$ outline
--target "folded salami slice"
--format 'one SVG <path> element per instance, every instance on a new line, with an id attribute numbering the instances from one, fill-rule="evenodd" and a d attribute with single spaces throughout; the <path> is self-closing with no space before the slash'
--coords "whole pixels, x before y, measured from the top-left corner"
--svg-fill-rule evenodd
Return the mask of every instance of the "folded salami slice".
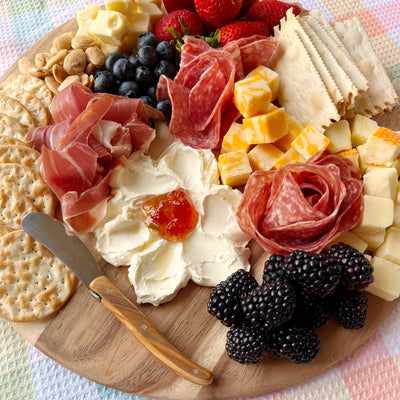
<path id="1" fill-rule="evenodd" d="M 319 253 L 327 244 L 338 236 L 344 231 L 354 228 L 359 222 L 363 211 L 362 188 L 362 183 L 359 177 L 359 172 L 352 164 L 326 151 L 319 153 L 306 163 L 291 163 L 273 171 L 257 171 L 252 174 L 246 185 L 243 199 L 238 210 L 238 218 L 241 229 L 255 240 L 269 253 L 282 254 L 288 254 L 297 249 Z"/>

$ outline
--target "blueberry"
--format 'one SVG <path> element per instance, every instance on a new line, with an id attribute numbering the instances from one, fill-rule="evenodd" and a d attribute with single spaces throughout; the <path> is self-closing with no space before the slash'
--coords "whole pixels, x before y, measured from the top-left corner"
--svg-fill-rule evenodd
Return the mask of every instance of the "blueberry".
<path id="1" fill-rule="evenodd" d="M 104 70 L 105 71 L 100 70 L 95 72 L 94 76 L 93 87 L 93 92 L 109 93 L 113 92 L 114 84 L 115 80 L 113 75 L 110 71 Z"/>
<path id="2" fill-rule="evenodd" d="M 174 51 L 173 47 L 170 43 L 166 41 L 159 42 L 156 48 L 157 53 L 160 60 L 165 60 L 172 61 L 174 58 Z"/>
<path id="3" fill-rule="evenodd" d="M 142 64 L 137 53 L 135 53 L 130 56 L 128 60 L 132 65 L 135 69 L 136 68 L 143 65 Z"/>
<path id="4" fill-rule="evenodd" d="M 156 105 L 156 108 L 164 114 L 166 120 L 168 121 L 171 119 L 172 107 L 170 99 L 163 99 L 159 101 L 158 101 Z"/>
<path id="5" fill-rule="evenodd" d="M 158 41 L 155 35 L 151 32 L 144 32 L 146 33 L 142 33 L 138 38 L 136 47 L 139 49 L 142 47 L 147 45 L 155 48 L 157 45 Z"/>
<path id="6" fill-rule="evenodd" d="M 156 50 L 154 47 L 145 45 L 147 46 L 145 46 L 141 47 L 138 52 L 138 57 L 141 63 L 145 66 L 151 67 L 157 64 L 158 62 L 158 55 Z"/>
<path id="7" fill-rule="evenodd" d="M 144 95 L 140 97 L 140 98 L 144 104 L 146 104 L 152 107 L 155 107 L 156 106 L 156 102 L 149 96 Z"/>
<path id="8" fill-rule="evenodd" d="M 135 74 L 135 80 L 140 86 L 144 87 L 148 87 L 154 85 L 155 81 L 154 76 L 150 69 L 144 66 L 140 66 L 136 69 Z"/>
<path id="9" fill-rule="evenodd" d="M 118 91 L 118 95 L 127 97 L 132 98 L 138 98 L 140 93 L 140 89 L 138 85 L 135 81 L 125 81 L 120 84 Z"/>
<path id="10" fill-rule="evenodd" d="M 156 86 L 151 86 L 147 88 L 146 93 L 149 97 L 156 101 L 157 100 L 156 93 Z"/>
<path id="11" fill-rule="evenodd" d="M 107 70 L 111 72 L 112 72 L 114 64 L 117 60 L 123 57 L 121 53 L 115 52 L 114 53 L 110 53 L 107 57 L 104 65 Z"/>
<path id="12" fill-rule="evenodd" d="M 119 79 L 124 80 L 130 80 L 133 78 L 134 74 L 134 69 L 133 67 L 126 58 L 121 58 L 114 62 L 112 73 Z"/>
<path id="13" fill-rule="evenodd" d="M 129 59 L 129 57 L 133 54 L 130 52 L 123 52 L 125 53 L 121 53 L 122 57 L 123 57 L 127 59 Z"/>
<path id="14" fill-rule="evenodd" d="M 162 75 L 164 75 L 171 79 L 175 78 L 176 72 L 176 68 L 174 64 L 170 62 L 165 60 L 161 60 L 154 69 L 154 73 L 157 78 L 158 78 Z"/>

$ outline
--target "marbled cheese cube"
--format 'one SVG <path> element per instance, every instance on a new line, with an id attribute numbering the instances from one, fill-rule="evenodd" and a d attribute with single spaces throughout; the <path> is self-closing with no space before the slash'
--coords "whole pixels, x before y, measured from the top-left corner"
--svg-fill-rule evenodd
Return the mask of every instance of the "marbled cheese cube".
<path id="1" fill-rule="evenodd" d="M 387 229 L 384 241 L 380 247 L 375 251 L 375 256 L 381 257 L 386 259 L 397 264 L 400 264 L 400 228 L 396 227 L 391 226 L 391 227 Z"/>
<path id="2" fill-rule="evenodd" d="M 249 144 L 272 143 L 279 139 L 288 133 L 288 127 L 286 118 L 286 114 L 283 108 L 278 108 L 278 109 L 262 115 L 243 119 L 243 125 L 246 130 L 246 139 Z"/>
<path id="3" fill-rule="evenodd" d="M 250 164 L 253 170 L 269 170 L 273 168 L 275 163 L 284 153 L 272 144 L 267 143 L 265 144 L 259 144 L 254 147 L 248 154 Z"/>
<path id="4" fill-rule="evenodd" d="M 359 154 L 357 150 L 353 148 L 353 149 L 341 151 L 342 152 L 335 153 L 339 156 L 347 159 L 351 162 L 358 168 L 360 168 L 359 161 Z"/>
<path id="5" fill-rule="evenodd" d="M 334 245 L 339 243 L 342 242 L 347 244 L 358 250 L 360 253 L 364 253 L 367 250 L 368 244 L 363 240 L 359 237 L 353 233 L 349 231 L 345 231 L 342 233 L 334 240 L 327 245 L 327 249 L 328 249 Z"/>
<path id="6" fill-rule="evenodd" d="M 283 155 L 276 160 L 275 164 L 275 168 L 280 168 L 280 167 L 289 163 L 298 162 L 306 162 L 306 159 L 292 147 L 290 149 L 286 151 Z"/>
<path id="7" fill-rule="evenodd" d="M 325 136 L 332 142 L 332 146 L 330 149 L 333 153 L 337 153 L 343 151 L 352 149 L 352 145 L 350 127 L 348 121 L 344 120 L 339 120 L 327 128 L 325 132 Z"/>
<path id="8" fill-rule="evenodd" d="M 277 97 L 279 90 L 279 75 L 274 71 L 267 67 L 260 65 L 250 72 L 247 76 L 248 77 L 259 75 L 266 81 L 271 91 L 271 101 L 274 101 Z"/>
<path id="9" fill-rule="evenodd" d="M 397 172 L 395 168 L 379 167 L 372 167 L 367 170 L 363 177 L 364 187 L 364 194 L 374 196 L 390 198 L 394 201 L 396 200 L 396 196 L 398 183 L 398 177 Z"/>
<path id="10" fill-rule="evenodd" d="M 365 149 L 364 160 L 367 164 L 385 166 L 390 166 L 400 153 L 400 134 L 387 128 L 379 128 L 369 136 L 367 141 L 365 144 Z"/>
<path id="11" fill-rule="evenodd" d="M 250 145 L 247 143 L 246 138 L 245 130 L 242 124 L 234 122 L 231 126 L 228 131 L 225 135 L 223 139 L 221 149 L 221 153 L 227 153 L 232 151 L 241 150 L 245 150 L 246 152 L 250 149 Z"/>
<path id="12" fill-rule="evenodd" d="M 287 114 L 288 133 L 280 139 L 279 139 L 273 144 L 277 147 L 282 151 L 285 152 L 289 150 L 294 139 L 302 132 L 305 127 L 289 116 Z"/>
<path id="13" fill-rule="evenodd" d="M 271 99 L 271 91 L 266 81 L 259 75 L 255 75 L 236 82 L 234 86 L 234 103 L 237 108 L 244 118 L 250 118 L 267 113 Z"/>
<path id="14" fill-rule="evenodd" d="M 366 291 L 383 299 L 387 301 L 392 301 L 399 297 L 400 293 L 400 266 L 385 259 L 380 257 L 374 256 L 371 260 L 374 270 L 373 274 L 374 280 L 366 289 Z"/>
<path id="15" fill-rule="evenodd" d="M 351 123 L 351 134 L 352 146 L 356 147 L 363 144 L 367 141 L 369 136 L 379 128 L 378 124 L 373 120 L 363 115 L 357 114 L 354 118 Z"/>
<path id="16" fill-rule="evenodd" d="M 355 229 L 355 234 L 373 235 L 392 225 L 394 216 L 394 204 L 392 199 L 368 195 L 363 195 L 364 205 L 363 213 L 359 225 Z"/>
<path id="17" fill-rule="evenodd" d="M 323 134 L 315 129 L 312 125 L 308 125 L 295 139 L 292 143 L 292 147 L 306 159 L 310 158 L 313 155 L 319 151 L 328 148 L 332 145 L 330 140 Z"/>
<path id="18" fill-rule="evenodd" d="M 248 156 L 245 150 L 239 150 L 231 152 L 222 154 L 221 153 L 218 159 L 218 167 L 221 180 L 224 185 L 228 185 L 233 187 L 242 185 L 246 184 L 247 181 L 252 171 Z"/>

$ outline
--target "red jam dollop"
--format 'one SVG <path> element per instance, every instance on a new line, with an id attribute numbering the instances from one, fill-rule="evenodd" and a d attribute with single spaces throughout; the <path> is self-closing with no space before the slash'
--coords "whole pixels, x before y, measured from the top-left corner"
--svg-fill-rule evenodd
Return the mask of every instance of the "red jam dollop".
<path id="1" fill-rule="evenodd" d="M 146 217 L 145 223 L 150 228 L 155 230 L 164 239 L 172 241 L 178 241 L 182 240 L 191 232 L 196 228 L 199 219 L 199 215 L 192 202 L 187 192 L 183 189 L 179 189 L 166 193 L 152 198 L 143 203 L 142 209 Z"/>

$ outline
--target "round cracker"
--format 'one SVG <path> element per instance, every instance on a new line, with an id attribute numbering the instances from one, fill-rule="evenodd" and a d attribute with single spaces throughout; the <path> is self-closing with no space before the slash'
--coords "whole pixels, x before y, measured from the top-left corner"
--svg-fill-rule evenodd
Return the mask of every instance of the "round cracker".
<path id="1" fill-rule="evenodd" d="M 10 145 L 0 145 L 0 164 L 5 163 L 18 163 L 28 167 L 35 170 L 36 172 L 40 173 L 39 162 L 39 158 L 41 154 L 37 151 L 31 148 L 26 146 Z"/>
<path id="2" fill-rule="evenodd" d="M 26 142 L 15 137 L 7 135 L 1 134 L 0 135 L 0 146 L 7 145 L 15 145 L 20 146 L 27 147 L 31 148 L 29 144 Z M 1 120 L 1 115 L 0 118 Z"/>
<path id="3" fill-rule="evenodd" d="M 36 77 L 30 75 L 22 74 L 11 74 L 0 86 L 0 90 L 13 89 L 20 89 L 25 90 L 31 93 L 41 101 L 46 108 L 50 106 L 53 96 L 52 92 L 48 88 L 44 81 Z"/>
<path id="4" fill-rule="evenodd" d="M 30 92 L 25 90 L 15 88 L 17 89 L 5 89 L 2 93 L 18 101 L 31 113 L 34 120 L 36 126 L 45 126 L 49 124 L 49 118 L 48 111 L 41 101 Z"/>
<path id="5" fill-rule="evenodd" d="M 10 188 L 0 187 L 0 224 L 7 226 L 13 229 L 21 229 L 20 225 L 22 217 L 27 214 L 33 212 L 38 211 L 37 209 L 31 200 L 19 192 Z"/>
<path id="6" fill-rule="evenodd" d="M 0 93 L 0 112 L 4 114 L 8 115 L 16 119 L 24 126 L 29 130 L 33 129 L 35 126 L 35 121 L 31 113 L 18 101 L 4 94 Z"/>
<path id="7" fill-rule="evenodd" d="M 47 184 L 42 179 L 40 174 L 34 170 L 18 163 L 4 163 L 0 165 L 0 186 L 18 191 L 32 201 L 38 211 L 54 216 L 57 203 L 57 199 Z"/>
<path id="8" fill-rule="evenodd" d="M 16 138 L 23 141 L 25 139 L 28 129 L 22 125 L 19 121 L 12 117 L 6 114 L 0 113 L 0 134 L 5 135 Z"/>
<path id="9" fill-rule="evenodd" d="M 0 316 L 8 321 L 19 322 L 30 321 L 50 316 L 60 309 L 71 296 L 76 286 L 77 278 L 64 264 L 45 248 L 22 230 L 16 230 L 0 237 Z"/>

